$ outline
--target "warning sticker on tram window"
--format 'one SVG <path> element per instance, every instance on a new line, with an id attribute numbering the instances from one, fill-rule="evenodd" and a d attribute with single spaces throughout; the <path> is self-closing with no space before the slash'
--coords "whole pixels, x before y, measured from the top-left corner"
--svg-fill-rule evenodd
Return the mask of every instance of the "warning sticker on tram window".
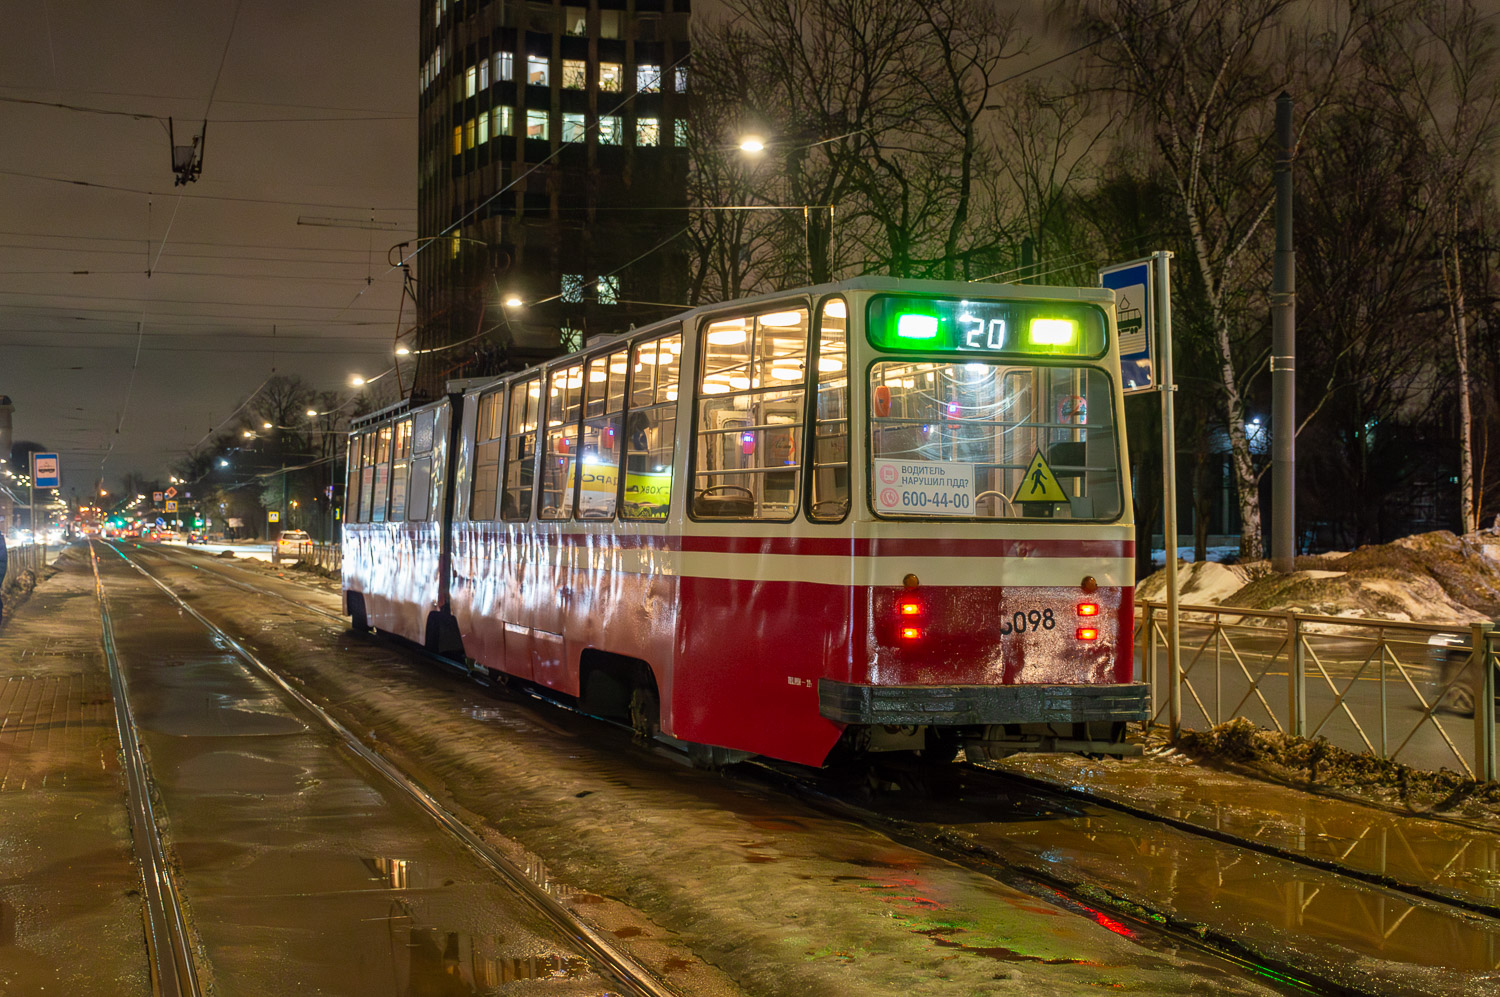
<path id="1" fill-rule="evenodd" d="M 874 495 L 876 512 L 883 513 L 965 517 L 974 515 L 975 466 L 965 463 L 874 460 Z"/>

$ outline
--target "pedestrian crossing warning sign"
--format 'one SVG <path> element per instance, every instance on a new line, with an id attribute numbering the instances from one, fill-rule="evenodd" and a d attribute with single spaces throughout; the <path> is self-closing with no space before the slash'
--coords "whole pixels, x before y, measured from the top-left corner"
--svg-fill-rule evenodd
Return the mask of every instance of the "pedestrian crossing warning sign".
<path id="1" fill-rule="evenodd" d="M 1012 503 L 1029 502 L 1064 502 L 1069 501 L 1056 477 L 1038 449 L 1035 454 L 1014 493 L 1011 499 Z"/>

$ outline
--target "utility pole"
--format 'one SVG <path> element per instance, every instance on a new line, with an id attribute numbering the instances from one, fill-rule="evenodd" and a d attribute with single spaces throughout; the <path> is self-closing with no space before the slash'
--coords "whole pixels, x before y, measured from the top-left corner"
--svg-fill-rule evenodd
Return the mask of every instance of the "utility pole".
<path id="1" fill-rule="evenodd" d="M 1273 486 L 1272 567 L 1280 573 L 1293 571 L 1295 552 L 1295 442 L 1296 430 L 1295 365 L 1295 256 L 1293 238 L 1293 180 L 1294 136 L 1292 116 L 1293 100 L 1285 91 L 1277 99 L 1275 127 L 1277 152 L 1275 217 L 1276 233 L 1272 297 L 1272 354 L 1269 360 L 1272 378 Z"/>

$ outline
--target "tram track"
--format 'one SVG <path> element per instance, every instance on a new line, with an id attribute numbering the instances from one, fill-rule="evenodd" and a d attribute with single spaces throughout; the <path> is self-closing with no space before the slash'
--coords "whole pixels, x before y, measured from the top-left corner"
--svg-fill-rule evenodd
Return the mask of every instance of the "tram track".
<path id="1" fill-rule="evenodd" d="M 407 797 L 441 829 L 507 884 L 531 909 L 577 947 L 623 993 L 638 997 L 678 997 L 677 993 L 599 931 L 573 913 L 512 860 L 492 846 L 417 781 L 372 748 L 237 639 L 192 607 L 165 582 L 117 547 L 104 544 L 167 596 L 179 609 L 331 732 L 339 742 L 389 785 Z M 172 881 L 163 842 L 150 805 L 151 779 L 130 714 L 127 689 L 115 655 L 104 590 L 95 555 L 94 566 L 122 740 L 130 763 L 132 808 L 137 840 L 148 842 L 148 854 L 141 857 L 149 894 L 160 894 L 150 905 L 153 943 L 154 971 L 163 981 L 179 980 L 176 990 L 161 989 L 163 995 L 194 997 L 200 993 L 191 957 L 192 941 L 180 896 Z M 215 572 L 225 582 L 294 602 L 286 597 L 264 588 L 244 585 Z M 299 602 L 298 607 L 329 618 L 333 615 Z"/>
<path id="2" fill-rule="evenodd" d="M 1107 911 L 1100 908 L 1099 893 L 1068 879 L 1002 863 L 975 860 L 975 856 L 886 825 L 881 830 L 895 839 L 962 865 L 1056 907 L 1115 929 L 1149 948 L 1187 947 L 1249 976 L 1267 980 L 1293 993 L 1358 993 L 1341 987 L 1320 986 L 1302 977 L 1293 966 L 1269 967 L 1254 951 L 1225 938 L 1209 944 L 1194 927 L 1178 925 L 1141 907 L 1118 903 Z M 776 788 L 863 824 L 877 826 L 884 824 L 879 815 L 839 800 L 817 788 L 817 776 L 785 766 L 752 764 L 743 769 L 761 774 L 753 781 L 780 783 Z M 315 614 L 343 622 L 344 618 L 291 598 L 266 586 L 263 579 L 239 580 L 214 567 L 204 569 L 239 590 L 275 598 Z M 447 672 L 465 675 L 488 684 L 455 662 L 400 640 L 399 645 L 420 659 Z M 533 692 L 530 697 L 581 716 L 573 706 Z M 629 725 L 590 717 L 590 722 L 605 724 L 630 733 Z M 197 559 L 173 552 L 182 564 Z M 678 759 L 687 765 L 685 754 Z"/>
<path id="3" fill-rule="evenodd" d="M 1254 942 L 1128 894 L 1055 865 L 1028 860 L 1024 855 L 989 849 L 942 830 L 935 833 L 830 787 L 825 778 L 786 766 L 757 764 L 743 769 L 734 777 L 769 783 L 814 805 L 880 830 L 893 839 L 956 862 L 1057 906 L 1097 921 L 1123 924 L 1142 944 L 1173 944 L 1189 947 L 1294 992 L 1338 994 L 1382 994 L 1392 992 L 1382 982 L 1365 982 L 1318 971 L 1293 958 L 1279 957 Z M 989 794 L 1033 800 L 1038 811 L 1068 814 L 1081 805 L 1096 806 L 1128 820 L 1195 837 L 1229 853 L 1253 853 L 1419 903 L 1434 906 L 1466 918 L 1490 920 L 1500 916 L 1500 908 L 1413 883 L 1408 883 L 1154 812 L 1148 808 L 977 765 L 961 763 L 948 769 L 945 778 L 984 784 Z M 344 619 L 264 586 L 231 578 L 222 571 L 210 572 L 233 587 L 274 597 L 325 618 Z M 449 671 L 467 674 L 461 666 L 401 641 L 399 646 Z M 1011 818 L 1009 814 L 991 813 L 988 819 L 998 826 Z M 538 697 L 568 710 L 569 705 Z"/>
<path id="4" fill-rule="evenodd" d="M 154 992 L 165 997 L 196 997 L 201 993 L 192 948 L 192 937 L 166 854 L 152 799 L 150 774 L 132 716 L 128 692 L 116 648 L 113 627 L 96 556 L 91 549 L 90 555 L 100 612 L 102 645 L 114 702 L 116 724 L 125 776 L 133 845 L 142 870 L 144 905 L 143 915 Z"/>

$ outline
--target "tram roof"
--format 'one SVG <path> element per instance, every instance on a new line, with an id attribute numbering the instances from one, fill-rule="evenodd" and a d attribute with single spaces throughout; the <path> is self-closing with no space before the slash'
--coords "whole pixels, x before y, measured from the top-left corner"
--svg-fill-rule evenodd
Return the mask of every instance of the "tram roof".
<path id="1" fill-rule="evenodd" d="M 686 324 L 697 317 L 742 307 L 755 307 L 801 296 L 817 297 L 852 291 L 902 293 L 962 298 L 967 295 L 1010 296 L 1034 300 L 1082 301 L 1100 304 L 1114 304 L 1115 291 L 1101 287 L 1081 287 L 900 278 L 868 275 L 817 285 L 791 288 L 696 306 L 641 327 L 599 337 L 583 349 L 538 362 L 519 371 L 510 371 L 489 377 L 447 381 L 446 389 L 449 394 L 458 394 L 592 353 L 674 324 Z"/>

